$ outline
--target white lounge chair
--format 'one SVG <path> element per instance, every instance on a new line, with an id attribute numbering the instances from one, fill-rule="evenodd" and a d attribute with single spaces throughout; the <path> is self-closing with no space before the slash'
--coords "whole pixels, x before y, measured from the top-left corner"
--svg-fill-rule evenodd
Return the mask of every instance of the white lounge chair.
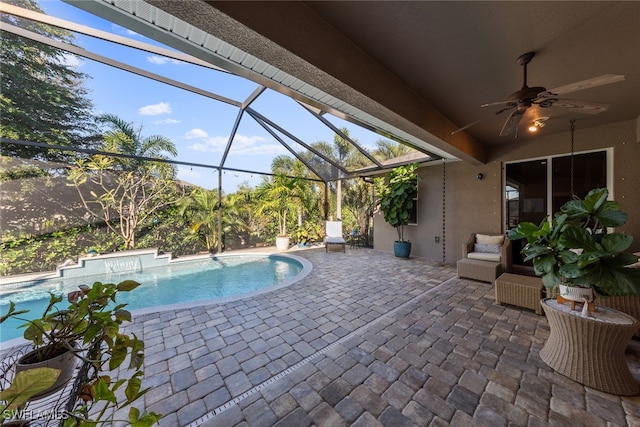
<path id="1" fill-rule="evenodd" d="M 345 252 L 345 248 L 346 242 L 343 236 L 342 227 L 341 221 L 326 221 L 325 226 L 325 249 L 327 253 L 329 245 L 342 245 L 343 252 Z"/>

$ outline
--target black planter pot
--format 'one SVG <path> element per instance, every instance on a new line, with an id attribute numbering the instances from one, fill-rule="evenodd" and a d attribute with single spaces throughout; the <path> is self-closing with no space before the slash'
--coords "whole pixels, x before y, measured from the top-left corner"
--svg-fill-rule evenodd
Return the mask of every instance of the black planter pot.
<path id="1" fill-rule="evenodd" d="M 405 241 L 395 241 L 394 244 L 394 254 L 396 257 L 403 258 L 408 258 L 410 257 L 411 247 L 411 242 Z"/>

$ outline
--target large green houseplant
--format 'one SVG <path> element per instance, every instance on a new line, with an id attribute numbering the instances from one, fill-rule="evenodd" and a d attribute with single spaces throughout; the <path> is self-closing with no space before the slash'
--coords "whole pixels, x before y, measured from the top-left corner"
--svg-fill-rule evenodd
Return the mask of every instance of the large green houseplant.
<path id="1" fill-rule="evenodd" d="M 640 295 L 640 270 L 627 267 L 638 261 L 638 257 L 625 251 L 630 247 L 633 237 L 624 233 L 616 232 L 609 233 L 607 227 L 620 227 L 627 222 L 627 214 L 621 211 L 617 202 L 608 199 L 608 189 L 592 189 L 583 200 L 572 200 L 565 203 L 549 222 L 546 217 L 539 226 L 529 222 L 523 222 L 508 232 L 508 237 L 513 240 L 527 238 L 527 243 L 521 252 L 525 255 L 525 261 L 533 260 L 535 274 L 541 276 L 544 285 L 548 288 L 555 288 L 561 284 L 589 288 L 604 296 L 633 295 Z"/>
<path id="2" fill-rule="evenodd" d="M 0 317 L 0 323 L 11 317 L 24 320 L 24 338 L 32 343 L 32 350 L 18 360 L 16 367 L 16 381 L 32 368 L 37 370 L 30 375 L 30 383 L 43 382 L 48 374 L 41 366 L 52 358 L 62 357 L 70 362 L 70 368 L 60 365 L 54 369 L 60 371 L 53 389 L 31 394 L 23 400 L 43 397 L 62 388 L 75 372 L 78 358 L 84 362 L 75 383 L 78 390 L 78 406 L 71 402 L 73 408 L 64 422 L 64 426 L 85 426 L 109 423 L 102 418 L 111 416 L 113 410 L 129 406 L 148 391 L 141 389 L 143 373 L 142 368 L 144 357 L 144 342 L 131 333 L 126 333 L 122 328 L 123 324 L 131 320 L 131 313 L 125 309 L 126 305 L 117 302 L 118 293 L 131 291 L 141 285 L 134 281 L 126 280 L 116 284 L 96 282 L 90 287 L 84 285 L 67 295 L 68 306 L 62 307 L 63 295 L 50 294 L 50 301 L 41 316 L 35 319 L 21 318 L 29 310 L 16 310 L 14 302 L 10 302 L 9 312 Z M 134 426 L 150 425 L 159 420 L 160 415 L 155 413 L 143 413 L 131 406 L 127 422 Z M 110 378 L 111 373 L 121 367 L 125 361 L 129 362 L 122 367 L 133 372 L 128 378 Z"/>
<path id="3" fill-rule="evenodd" d="M 383 214 L 385 221 L 397 229 L 398 236 L 398 240 L 394 242 L 394 252 L 396 256 L 404 258 L 409 258 L 411 247 L 411 242 L 404 240 L 404 226 L 408 225 L 414 205 L 417 194 L 417 186 L 418 176 L 416 171 L 418 167 L 417 163 L 407 165 L 400 166 L 393 169 L 388 173 L 385 178 L 377 178 L 374 182 L 376 196 L 379 207 Z"/>

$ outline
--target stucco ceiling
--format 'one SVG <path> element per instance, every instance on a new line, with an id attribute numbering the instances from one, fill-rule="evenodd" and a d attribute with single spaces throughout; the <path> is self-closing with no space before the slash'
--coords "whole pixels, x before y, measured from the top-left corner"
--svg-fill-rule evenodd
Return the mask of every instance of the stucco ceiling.
<path id="1" fill-rule="evenodd" d="M 281 2 L 226 2 L 195 0 L 146 0 L 153 6 L 316 88 L 334 100 L 342 101 L 362 114 L 361 121 L 374 116 L 370 124 L 383 123 L 403 138 L 424 143 L 421 148 L 474 163 L 484 162 L 491 147 L 568 131 L 570 119 L 576 119 L 576 127 L 585 128 L 634 119 L 640 117 L 640 2 L 525 2 L 387 2 L 383 1 Z M 544 109 L 530 108 L 521 121 L 518 136 L 498 136 L 509 113 L 494 114 L 504 106 L 480 107 L 484 103 L 503 100 L 523 86 L 523 68 L 515 62 L 521 54 L 532 51 L 536 53 L 528 68 L 528 86 L 542 86 L 549 89 L 607 74 L 625 75 L 624 81 L 573 92 L 562 98 L 610 104 L 606 111 L 593 115 L 581 114 L 558 107 Z M 541 131 L 533 137 L 524 128 L 538 116 L 549 117 Z M 281 90 L 319 107 L 322 103 L 293 92 L 290 87 L 282 86 Z M 193 44 L 188 45 L 171 44 L 205 60 Z M 479 123 L 453 135 L 452 131 L 479 119 Z M 330 105 L 325 110 L 339 114 L 350 114 Z M 171 37 L 156 31 L 158 37 Z"/>

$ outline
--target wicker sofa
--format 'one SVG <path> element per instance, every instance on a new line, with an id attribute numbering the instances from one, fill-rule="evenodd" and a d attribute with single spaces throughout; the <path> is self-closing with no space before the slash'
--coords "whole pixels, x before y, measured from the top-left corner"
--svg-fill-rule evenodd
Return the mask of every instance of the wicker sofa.
<path id="1" fill-rule="evenodd" d="M 502 272 L 506 271 L 508 267 L 512 262 L 511 241 L 504 235 L 495 235 L 476 233 L 471 233 L 467 242 L 462 245 L 462 250 L 463 258 L 457 262 L 457 276 L 460 278 L 467 278 L 480 281 L 489 282 L 493 282 Z"/>

